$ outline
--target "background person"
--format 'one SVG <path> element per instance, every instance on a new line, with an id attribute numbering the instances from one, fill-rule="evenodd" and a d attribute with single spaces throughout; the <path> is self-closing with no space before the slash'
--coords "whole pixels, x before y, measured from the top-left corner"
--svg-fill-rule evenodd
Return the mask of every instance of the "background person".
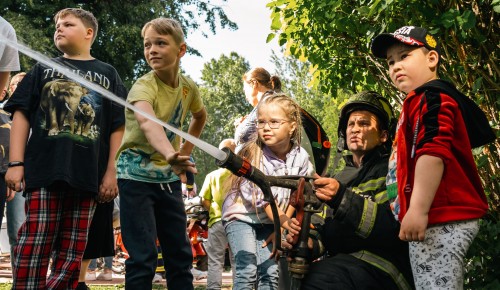
<path id="1" fill-rule="evenodd" d="M 2 92 L 0 96 L 0 102 L 4 101 L 5 98 L 8 97 L 8 89 L 7 87 L 11 72 L 20 70 L 19 56 L 17 50 L 7 45 L 2 41 L 0 41 L 0 88 Z M 5 114 L 0 114 L 1 133 L 0 138 L 0 143 L 2 146 L 2 150 L 0 156 L 1 160 L 0 177 L 0 225 L 3 219 L 6 197 L 8 193 L 5 181 L 5 175 L 7 168 L 9 147 L 10 147 L 8 138 L 10 126 L 10 118 Z M 17 42 L 16 32 L 10 23 L 0 16 L 0 37 L 13 42 Z"/>
<path id="2" fill-rule="evenodd" d="M 6 210 L 7 224 L 7 229 L 9 241 L 11 258 L 11 266 L 13 263 L 14 249 L 17 244 L 18 232 L 22 224 L 26 220 L 25 207 L 25 199 L 23 196 L 23 192 L 15 192 L 10 194 L 7 198 Z M 22 80 L 26 74 L 25 72 L 20 72 L 12 77 L 9 86 L 9 93 L 11 97 L 13 95 L 18 85 Z M 10 136 L 8 136 L 8 141 L 10 141 Z"/>
<path id="3" fill-rule="evenodd" d="M 226 250 L 228 246 L 227 236 L 222 223 L 222 204 L 225 196 L 229 189 L 225 186 L 226 182 L 232 174 L 228 169 L 220 168 L 207 174 L 199 195 L 202 199 L 202 204 L 205 209 L 209 211 L 208 232 L 208 239 L 205 247 L 208 257 L 208 265 L 207 288 L 212 290 L 221 289 L 222 285 L 222 275 L 224 268 Z M 227 147 L 234 152 L 236 145 L 233 139 L 224 139 L 219 145 L 219 149 Z M 231 266 L 235 265 L 230 251 Z M 233 268 L 233 277 L 236 271 Z"/>
<path id="4" fill-rule="evenodd" d="M 0 41 L 0 88 L 3 89 L 7 86 L 11 71 L 19 71 L 20 67 L 18 51 L 10 46 L 9 46 L 2 41 Z M 4 18 L 0 16 L 0 37 L 8 40 L 12 42 L 17 42 L 17 39 L 15 31 L 11 24 L 4 19 Z M 0 101 L 3 101 L 3 97 Z M 5 97 L 5 95 L 2 96 Z"/>
<path id="5" fill-rule="evenodd" d="M 236 127 L 234 139 L 237 147 L 236 152 L 241 148 L 244 143 L 256 137 L 256 133 L 257 131 L 255 127 L 256 113 L 256 107 L 262 98 L 266 93 L 281 92 L 281 79 L 277 76 L 271 76 L 268 71 L 261 67 L 257 67 L 250 70 L 244 74 L 242 78 L 243 82 L 243 87 L 246 99 L 254 108 L 249 114 L 235 121 L 235 125 Z"/>

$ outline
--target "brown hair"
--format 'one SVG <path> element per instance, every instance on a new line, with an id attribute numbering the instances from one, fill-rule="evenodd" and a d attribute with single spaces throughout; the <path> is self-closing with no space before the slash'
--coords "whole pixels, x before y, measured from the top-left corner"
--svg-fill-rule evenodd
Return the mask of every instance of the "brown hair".
<path id="1" fill-rule="evenodd" d="M 140 35 L 144 38 L 145 33 L 147 29 L 151 27 L 158 33 L 162 35 L 171 35 L 174 39 L 177 44 L 181 44 L 184 43 L 184 33 L 182 27 L 178 21 L 170 18 L 165 18 L 161 17 L 152 20 L 146 23 L 143 27 Z"/>
<path id="2" fill-rule="evenodd" d="M 57 22 L 60 18 L 64 18 L 69 15 L 72 15 L 80 19 L 86 28 L 92 28 L 92 29 L 94 33 L 92 40 L 92 44 L 96 38 L 98 30 L 98 22 L 97 20 L 92 13 L 83 9 L 79 8 L 65 8 L 56 13 L 54 17 L 54 22 L 57 23 Z"/>
<path id="3" fill-rule="evenodd" d="M 281 92 L 281 81 L 279 77 L 274 75 L 272 77 L 267 70 L 261 67 L 257 67 L 250 70 L 243 75 L 242 80 L 248 83 L 256 82 L 262 85 L 268 89 L 277 92 Z"/>

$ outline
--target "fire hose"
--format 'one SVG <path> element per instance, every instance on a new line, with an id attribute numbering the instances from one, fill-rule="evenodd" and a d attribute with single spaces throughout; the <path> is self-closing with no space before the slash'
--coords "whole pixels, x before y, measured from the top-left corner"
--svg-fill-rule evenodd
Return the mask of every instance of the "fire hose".
<path id="1" fill-rule="evenodd" d="M 268 202 L 271 207 L 273 218 L 276 246 L 275 244 L 276 249 L 283 251 L 280 243 L 281 239 L 281 227 L 279 221 L 277 206 L 271 191 L 271 186 L 276 186 L 290 189 L 295 192 L 292 195 L 292 203 L 296 208 L 297 214 L 297 218 L 301 224 L 300 234 L 295 237 L 296 242 L 291 252 L 292 259 L 289 264 L 289 270 L 291 275 L 290 290 L 299 290 L 301 285 L 301 281 L 308 272 L 310 256 L 307 243 L 309 237 L 311 217 L 316 212 L 320 212 L 318 209 L 322 203 L 316 196 L 311 181 L 313 177 L 291 176 L 267 176 L 261 171 L 251 165 L 249 161 L 236 155 L 228 148 L 221 149 L 227 154 L 226 158 L 222 160 L 216 160 L 216 164 L 231 171 L 235 175 L 246 178 L 256 184 L 262 191 L 264 195 L 264 200 Z M 307 178 L 309 182 L 304 182 Z"/>

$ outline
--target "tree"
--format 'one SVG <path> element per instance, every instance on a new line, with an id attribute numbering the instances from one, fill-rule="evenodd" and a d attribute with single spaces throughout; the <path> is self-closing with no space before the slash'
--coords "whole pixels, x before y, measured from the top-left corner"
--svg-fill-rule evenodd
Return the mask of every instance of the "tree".
<path id="1" fill-rule="evenodd" d="M 142 26 L 147 22 L 158 17 L 170 17 L 178 20 L 183 27 L 186 35 L 200 28 L 200 22 L 208 23 L 211 32 L 215 33 L 218 24 L 222 28 L 237 29 L 237 25 L 228 18 L 220 6 L 212 5 L 209 0 L 199 1 L 189 0 L 174 1 L 170 0 L 128 1 L 109 0 L 103 1 L 59 1 L 25 0 L 19 1 L 7 0 L 0 3 L 0 9 L 4 18 L 12 24 L 16 30 L 19 40 L 40 51 L 52 56 L 59 55 L 52 41 L 54 30 L 53 16 L 59 10 L 68 7 L 79 7 L 92 12 L 99 22 L 99 31 L 95 42 L 92 47 L 92 55 L 97 58 L 114 66 L 127 86 L 130 87 L 134 80 L 150 70 L 144 60 L 141 35 Z M 29 58 L 22 56 L 22 69 L 27 72 L 34 63 Z M 196 48 L 189 48 L 189 53 L 200 55 Z"/>
<path id="2" fill-rule="evenodd" d="M 339 88 L 355 91 L 370 89 L 380 92 L 398 106 L 404 97 L 392 84 L 387 74 L 387 67 L 384 60 L 375 59 L 370 51 L 371 40 L 381 32 L 391 32 L 404 25 L 412 25 L 426 27 L 440 39 L 442 54 L 440 72 L 441 78 L 450 80 L 457 85 L 459 89 L 472 98 L 486 113 L 488 118 L 498 132 L 500 117 L 499 86 L 500 70 L 499 64 L 500 48 L 500 0 L 444 1 L 421 1 L 401 0 L 370 1 L 360 0 L 341 1 L 319 0 L 312 1 L 300 0 L 270 0 L 267 6 L 272 10 L 272 28 L 276 31 L 268 35 L 268 42 L 276 36 L 281 45 L 285 45 L 292 55 L 309 60 L 314 71 L 315 83 L 320 84 L 321 91 L 336 97 Z M 493 261 L 500 242 L 494 237 L 500 230 L 500 171 L 500 145 L 498 137 L 496 142 L 474 151 L 476 160 L 491 209 L 484 226 L 470 251 L 479 256 L 469 260 L 468 287 L 475 289 L 498 288 L 500 282 L 498 278 L 499 265 Z"/>
<path id="3" fill-rule="evenodd" d="M 245 98 L 243 91 L 242 75 L 249 70 L 249 63 L 235 52 L 231 52 L 229 56 L 221 55 L 219 59 L 212 59 L 204 65 L 201 78 L 203 82 L 200 86 L 200 93 L 202 97 L 208 113 L 207 122 L 201 137 L 205 141 L 217 147 L 222 140 L 228 138 L 233 138 L 235 128 L 233 124 L 237 118 L 244 116 L 250 112 L 252 108 Z M 204 178 L 207 173 L 216 169 L 214 158 L 196 148 L 193 153 L 199 173 L 196 178 L 197 184 L 202 184 Z"/>
<path id="4" fill-rule="evenodd" d="M 336 99 L 331 95 L 325 93 L 320 90 L 311 71 L 311 63 L 304 59 L 300 60 L 293 56 L 288 52 L 283 53 L 284 57 L 279 57 L 273 52 L 271 58 L 273 63 L 276 67 L 276 73 L 280 78 L 282 82 L 282 90 L 291 96 L 297 101 L 299 105 L 315 117 L 324 129 L 328 136 L 332 145 L 330 161 L 328 172 L 332 172 L 339 169 L 333 167 L 333 160 L 335 152 L 335 145 L 337 142 L 337 129 L 340 109 L 352 92 L 345 90 L 339 90 Z"/>

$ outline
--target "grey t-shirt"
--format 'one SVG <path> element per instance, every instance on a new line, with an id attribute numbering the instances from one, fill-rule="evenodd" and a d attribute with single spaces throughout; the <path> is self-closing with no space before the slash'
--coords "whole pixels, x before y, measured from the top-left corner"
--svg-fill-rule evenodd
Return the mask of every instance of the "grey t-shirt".
<path id="1" fill-rule="evenodd" d="M 19 71 L 20 69 L 19 57 L 17 49 L 10 46 L 5 43 L 0 41 L 0 72 L 9 71 L 7 72 L 15 71 Z M 0 16 L 0 38 L 9 40 L 13 42 L 17 42 L 16 34 L 14 29 L 5 19 Z"/>

